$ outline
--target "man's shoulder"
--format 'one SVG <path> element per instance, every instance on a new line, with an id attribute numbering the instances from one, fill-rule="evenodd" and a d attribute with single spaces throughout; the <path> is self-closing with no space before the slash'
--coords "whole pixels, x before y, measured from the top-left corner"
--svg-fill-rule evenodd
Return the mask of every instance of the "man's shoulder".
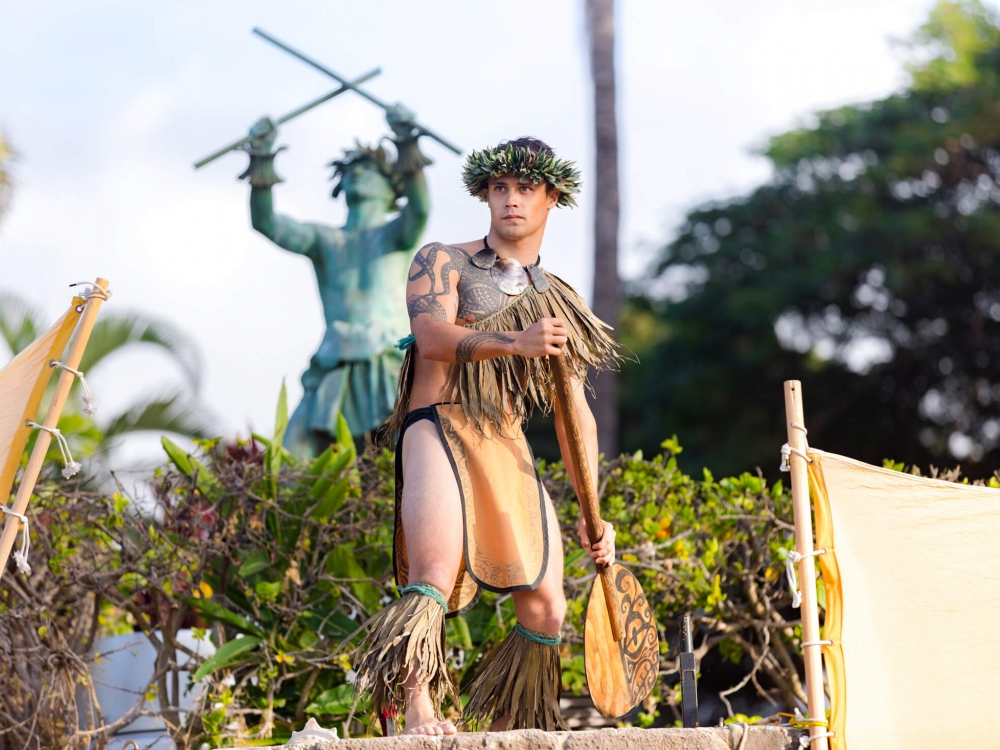
<path id="1" fill-rule="evenodd" d="M 435 241 L 424 244 L 418 251 L 418 255 L 427 256 L 434 254 L 445 253 L 454 260 L 464 260 L 474 255 L 476 251 L 475 244 L 470 242 L 449 244 Z"/>

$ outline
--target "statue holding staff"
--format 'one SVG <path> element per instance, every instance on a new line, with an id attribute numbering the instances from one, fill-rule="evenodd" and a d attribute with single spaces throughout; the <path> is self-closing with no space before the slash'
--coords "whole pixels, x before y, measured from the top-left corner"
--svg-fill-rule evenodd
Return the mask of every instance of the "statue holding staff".
<path id="1" fill-rule="evenodd" d="M 418 149 L 417 139 L 422 133 L 412 113 L 399 104 L 385 109 L 397 155 L 394 160 L 381 145 L 373 148 L 359 144 L 329 165 L 334 168 L 333 198 L 344 193 L 349 213 L 343 228 L 296 220 L 275 211 L 272 187 L 283 180 L 275 172 L 277 124 L 264 116 L 249 131 L 250 164 L 240 177 L 251 183 L 250 212 L 252 227 L 283 249 L 309 257 L 315 271 L 327 327 L 322 342 L 302 377 L 304 396 L 289 421 L 284 443 L 291 452 L 303 458 L 318 456 L 332 440 L 338 411 L 343 414 L 354 436 L 376 429 L 392 413 L 398 375 L 403 356 L 393 345 L 409 332 L 404 298 L 408 267 L 427 221 L 429 209 L 428 191 L 423 170 L 430 162 Z"/>

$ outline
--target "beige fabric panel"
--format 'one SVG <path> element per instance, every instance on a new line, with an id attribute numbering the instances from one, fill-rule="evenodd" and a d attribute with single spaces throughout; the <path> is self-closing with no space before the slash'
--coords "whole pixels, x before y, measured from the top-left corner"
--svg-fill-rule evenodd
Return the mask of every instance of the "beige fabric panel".
<path id="1" fill-rule="evenodd" d="M 938 750 L 944 747 L 979 747 L 1000 734 L 1000 715 L 995 706 L 1000 687 L 1000 490 L 942 482 L 878 468 L 836 455 L 814 450 L 809 453 L 820 465 L 816 474 L 826 486 L 830 529 L 822 530 L 824 511 L 817 507 L 817 535 L 832 541 L 839 580 L 824 580 L 833 595 L 827 614 L 827 632 L 841 631 L 843 674 L 830 674 L 831 682 L 846 685 L 846 706 L 836 712 L 845 722 L 832 746 L 852 750 L 895 748 Z M 818 504 L 824 501 L 822 487 L 813 487 Z M 840 670 L 828 652 L 827 670 Z"/>
<path id="2" fill-rule="evenodd" d="M 58 359 L 65 347 L 80 317 L 75 305 L 82 303 L 82 299 L 74 297 L 74 304 L 51 328 L 21 352 L 0 371 L 0 502 L 7 504 L 9 495 L 22 453 L 32 430 L 24 425 L 25 419 L 35 419 L 46 386 L 53 372 L 48 363 L 53 359 Z"/>
<path id="3" fill-rule="evenodd" d="M 452 460 L 462 493 L 465 517 L 466 566 L 477 582 L 494 591 L 523 590 L 536 587 L 543 576 L 547 560 L 546 518 L 541 487 L 530 450 L 517 421 L 513 420 L 506 426 L 505 434 L 495 434 L 487 424 L 485 433 L 479 431 L 469 422 L 459 404 L 443 404 L 436 407 L 441 433 Z"/>

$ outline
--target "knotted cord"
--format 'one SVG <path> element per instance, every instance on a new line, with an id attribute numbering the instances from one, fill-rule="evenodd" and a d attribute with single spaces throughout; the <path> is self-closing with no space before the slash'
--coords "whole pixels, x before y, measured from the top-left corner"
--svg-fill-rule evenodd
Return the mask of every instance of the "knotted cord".
<path id="1" fill-rule="evenodd" d="M 16 518 L 23 524 L 22 548 L 14 552 L 13 557 L 19 571 L 25 575 L 30 575 L 31 569 L 28 560 L 28 556 L 30 545 L 30 540 L 28 520 L 27 516 L 16 512 L 11 508 L 4 505 L 0 505 L 0 514 L 4 513 L 12 516 Z"/>
<path id="2" fill-rule="evenodd" d="M 73 374 L 79 381 L 84 392 L 83 399 L 85 413 L 90 416 L 94 416 L 97 410 L 94 404 L 94 399 L 82 371 L 72 368 L 65 364 L 54 359 L 48 364 L 52 367 L 62 369 Z"/>
<path id="3" fill-rule="evenodd" d="M 68 443 L 58 428 L 51 428 L 37 423 L 31 420 L 26 420 L 25 425 L 36 429 L 43 430 L 51 434 L 56 440 L 63 458 L 64 468 L 61 472 L 64 478 L 69 479 L 79 472 L 82 467 L 81 464 L 73 460 Z"/>

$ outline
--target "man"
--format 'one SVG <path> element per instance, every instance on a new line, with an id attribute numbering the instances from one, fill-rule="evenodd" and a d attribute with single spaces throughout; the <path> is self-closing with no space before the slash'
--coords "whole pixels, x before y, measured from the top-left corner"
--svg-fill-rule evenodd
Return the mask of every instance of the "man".
<path id="1" fill-rule="evenodd" d="M 344 193 L 348 207 L 347 222 L 341 229 L 315 223 L 301 223 L 274 211 L 272 186 L 281 181 L 274 170 L 276 124 L 264 117 L 251 128 L 250 165 L 241 177 L 251 182 L 250 209 L 252 227 L 284 249 L 310 258 L 315 270 L 327 328 L 322 342 L 302 380 L 305 393 L 289 422 L 283 445 L 302 459 L 315 457 L 328 446 L 335 432 L 337 413 L 343 414 L 353 435 L 359 436 L 380 426 L 391 413 L 402 355 L 393 345 L 407 331 L 403 293 L 408 263 L 425 227 L 430 207 L 423 167 L 430 163 L 417 149 L 417 132 L 413 114 L 398 105 L 387 111 L 387 120 L 394 133 L 397 157 L 392 163 L 382 147 L 349 149 L 343 158 L 331 163 L 337 183 L 331 195 Z"/>
<path id="2" fill-rule="evenodd" d="M 523 138 L 470 155 L 462 177 L 469 192 L 488 203 L 491 220 L 485 239 L 452 245 L 433 243 L 420 250 L 411 265 L 406 293 L 412 333 L 389 431 L 398 433 L 395 571 L 401 597 L 378 614 L 359 654 L 357 687 L 370 692 L 377 712 L 403 704 L 407 734 L 454 734 L 456 726 L 437 717 L 446 693 L 454 696 L 444 652 L 444 618 L 474 606 L 481 588 L 512 595 L 517 619 L 514 630 L 483 664 L 471 688 L 465 719 L 474 726 L 490 718 L 492 729 L 539 728 L 549 730 L 563 727 L 558 704 L 561 679 L 558 646 L 566 605 L 562 584 L 563 558 L 559 527 L 552 504 L 538 477 L 521 425 L 533 408 L 550 409 L 554 400 L 548 356 L 566 356 L 574 377 L 574 399 L 593 475 L 571 480 L 596 482 L 597 446 L 595 422 L 584 396 L 586 368 L 610 365 L 617 358 L 615 343 L 572 288 L 539 266 L 539 253 L 549 212 L 558 205 L 574 205 L 580 174 L 538 139 Z M 601 539 L 591 546 L 581 519 L 580 538 L 598 564 L 614 560 L 614 531 L 608 523 Z M 564 459 L 570 455 L 562 420 L 557 408 L 557 434 Z"/>

